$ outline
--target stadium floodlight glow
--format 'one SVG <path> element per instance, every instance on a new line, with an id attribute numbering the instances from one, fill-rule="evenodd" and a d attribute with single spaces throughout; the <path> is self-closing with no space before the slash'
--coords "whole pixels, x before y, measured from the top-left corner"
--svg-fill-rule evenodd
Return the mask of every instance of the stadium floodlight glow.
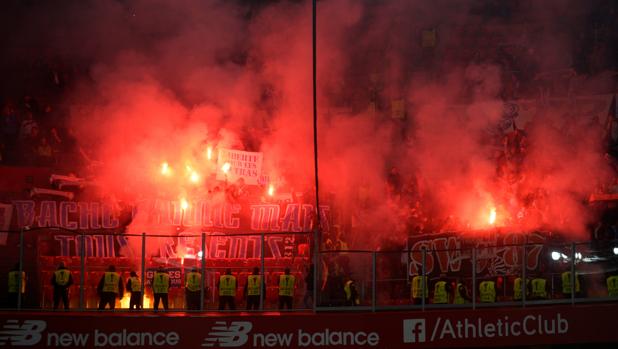
<path id="1" fill-rule="evenodd" d="M 618 247 L 614 247 L 613 249 L 613 253 L 614 255 L 618 255 Z"/>
<path id="2" fill-rule="evenodd" d="M 557 261 L 561 258 L 561 254 L 560 253 L 556 251 L 552 251 L 551 254 L 551 256 L 552 260 Z"/>

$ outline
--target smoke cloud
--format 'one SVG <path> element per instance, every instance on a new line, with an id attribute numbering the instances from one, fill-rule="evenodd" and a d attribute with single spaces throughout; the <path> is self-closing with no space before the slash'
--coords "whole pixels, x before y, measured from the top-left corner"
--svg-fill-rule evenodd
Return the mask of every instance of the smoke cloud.
<path id="1" fill-rule="evenodd" d="M 508 14 L 485 15 L 490 2 L 464 1 L 349 1 L 318 2 L 318 60 L 319 168 L 321 200 L 335 207 L 336 218 L 348 233 L 352 246 L 374 248 L 386 239 L 401 240 L 413 229 L 486 229 L 489 211 L 497 210 L 497 223 L 521 231 L 540 229 L 557 230 L 581 239 L 592 216 L 583 200 L 611 173 L 603 157 L 601 120 L 575 113 L 569 97 L 560 102 L 539 101 L 528 96 L 517 96 L 534 110 L 514 119 L 519 132 L 503 126 L 505 118 L 505 78 L 515 68 L 534 78 L 538 72 L 568 70 L 573 63 L 574 33 L 565 29 L 565 23 L 579 23 L 593 6 L 581 1 L 548 1 L 513 4 Z M 88 77 L 75 82 L 66 98 L 73 132 L 95 163 L 81 172 L 93 175 L 111 197 L 134 202 L 155 197 L 181 198 L 200 194 L 199 190 L 160 178 L 161 163 L 166 162 L 177 172 L 189 166 L 206 178 L 217 170 L 204 156 L 207 149 L 227 148 L 264 152 L 264 171 L 281 190 L 311 192 L 313 185 L 311 6 L 310 2 L 138 1 L 65 1 L 61 5 L 37 4 L 22 16 L 10 47 L 14 56 L 29 54 L 23 47 L 39 47 L 40 53 L 89 66 Z M 485 43 L 500 42 L 521 59 L 507 68 Z M 600 77 L 586 77 L 591 90 L 607 81 Z M 542 95 L 544 81 L 531 79 L 526 82 Z M 423 46 L 423 37 L 434 34 L 436 43 Z M 503 156 L 509 145 L 516 153 Z M 201 182 L 209 190 L 218 184 Z M 143 220 L 136 216 L 134 228 Z"/>

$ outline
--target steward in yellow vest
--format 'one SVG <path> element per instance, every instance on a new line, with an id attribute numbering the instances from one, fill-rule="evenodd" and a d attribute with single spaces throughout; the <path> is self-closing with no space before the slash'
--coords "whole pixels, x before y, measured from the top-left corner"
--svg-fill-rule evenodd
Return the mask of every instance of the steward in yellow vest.
<path id="1" fill-rule="evenodd" d="M 67 310 L 69 309 L 69 287 L 73 284 L 73 280 L 72 276 L 70 272 L 65 266 L 65 265 L 62 261 L 52 276 L 51 281 L 53 288 L 53 309 L 55 310 L 59 308 L 60 301 L 62 301 L 64 309 Z"/>
<path id="2" fill-rule="evenodd" d="M 346 296 L 345 306 L 358 306 L 360 303 L 359 295 L 354 280 L 350 278 L 349 277 L 344 286 L 344 292 Z"/>
<path id="3" fill-rule="evenodd" d="M 542 300 L 548 298 L 547 285 L 547 280 L 539 277 L 534 277 L 530 283 L 530 296 L 531 300 Z"/>
<path id="4" fill-rule="evenodd" d="M 411 293 L 412 299 L 414 304 L 419 304 L 423 301 L 421 299 L 423 294 L 424 294 L 424 298 L 428 298 L 429 291 L 428 286 L 428 280 L 427 276 L 423 277 L 419 275 L 417 275 L 412 278 L 411 289 Z M 424 293 L 423 291 L 423 285 L 424 287 Z M 424 282 L 422 281 L 424 278 Z"/>
<path id="5" fill-rule="evenodd" d="M 566 271 L 561 274 L 562 293 L 564 298 L 570 298 L 571 296 L 572 285 L 571 282 L 571 271 Z M 581 282 L 581 276 L 577 273 L 575 273 L 575 296 L 577 297 L 581 296 L 582 291 Z"/>
<path id="6" fill-rule="evenodd" d="M 496 285 L 495 281 L 491 280 L 484 280 L 486 281 L 482 281 L 479 285 L 479 294 L 480 302 L 485 303 L 495 303 L 496 301 Z"/>
<path id="7" fill-rule="evenodd" d="M 513 290 L 513 301 L 521 301 L 523 298 L 523 293 L 525 290 L 526 294 L 526 298 L 529 298 L 530 295 L 529 290 L 530 280 L 526 278 L 526 284 L 524 287 L 523 283 L 523 279 L 520 277 L 518 277 L 514 279 Z"/>
<path id="8" fill-rule="evenodd" d="M 20 276 L 20 266 L 18 262 L 14 267 L 8 274 L 8 299 L 10 308 L 18 308 L 18 291 L 21 287 L 22 301 L 23 304 L 23 295 L 25 294 L 26 284 L 26 275 L 25 271 L 21 270 L 21 279 Z"/>
<path id="9" fill-rule="evenodd" d="M 135 271 L 131 271 L 130 276 L 127 282 L 126 287 L 127 291 L 130 292 L 130 303 L 129 310 L 138 309 L 136 310 L 142 309 L 142 293 L 141 289 L 142 287 L 140 278 L 137 275 Z"/>
<path id="10" fill-rule="evenodd" d="M 185 290 L 187 309 L 190 310 L 200 310 L 201 299 L 202 279 L 202 275 L 198 272 L 198 268 L 195 267 L 190 270 L 192 271 L 185 275 Z"/>
<path id="11" fill-rule="evenodd" d="M 244 295 L 246 299 L 247 310 L 258 310 L 260 305 L 260 299 L 262 295 L 265 295 L 265 284 L 262 284 L 262 278 L 259 274 L 259 268 L 254 267 L 252 274 L 248 276 L 247 281 L 244 288 Z"/>
<path id="12" fill-rule="evenodd" d="M 153 307 L 155 312 L 158 311 L 159 302 L 163 303 L 163 307 L 166 312 L 168 310 L 169 302 L 168 294 L 171 283 L 170 277 L 166 270 L 160 265 L 154 273 L 151 285 L 153 290 L 154 303 Z"/>
<path id="13" fill-rule="evenodd" d="M 433 300 L 433 304 L 448 304 L 450 300 L 449 297 L 452 291 L 452 288 L 450 283 L 442 277 L 434 283 Z"/>
<path id="14" fill-rule="evenodd" d="M 108 304 L 111 310 L 115 309 L 116 298 L 121 299 L 124 292 L 124 287 L 123 282 L 120 276 L 116 271 L 114 265 L 110 265 L 107 270 L 101 278 L 97 288 L 98 293 L 100 297 L 99 310 L 104 310 Z"/>
<path id="15" fill-rule="evenodd" d="M 218 285 L 219 293 L 219 310 L 225 310 L 227 304 L 230 310 L 235 310 L 235 302 L 236 290 L 237 286 L 236 277 L 232 273 L 230 268 L 227 268 L 225 274 L 220 276 Z"/>
<path id="16" fill-rule="evenodd" d="M 606 278 L 606 282 L 608 294 L 609 297 L 618 297 L 618 276 L 616 275 L 611 275 Z"/>
<path id="17" fill-rule="evenodd" d="M 293 297 L 295 285 L 295 277 L 290 274 L 290 269 L 288 266 L 285 270 L 284 274 L 280 275 L 279 280 L 279 309 L 283 309 L 287 307 L 287 309 L 292 309 L 293 305 Z"/>

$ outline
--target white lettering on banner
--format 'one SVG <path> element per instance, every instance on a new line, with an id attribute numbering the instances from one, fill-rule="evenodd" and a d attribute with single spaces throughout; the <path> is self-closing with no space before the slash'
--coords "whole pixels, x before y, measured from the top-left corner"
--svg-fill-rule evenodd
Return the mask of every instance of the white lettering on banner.
<path id="1" fill-rule="evenodd" d="M 503 337 L 517 337 L 523 335 L 528 336 L 566 334 L 569 329 L 569 324 L 567 319 L 563 318 L 558 312 L 554 318 L 545 318 L 541 315 L 527 315 L 521 320 L 509 320 L 509 316 L 489 322 L 485 322 L 480 318 L 472 319 L 466 318 L 462 320 L 453 320 L 446 318 L 438 317 L 430 334 L 430 343 L 436 340 L 451 339 L 467 339 Z M 403 343 L 421 343 L 426 341 L 426 319 L 405 319 L 403 322 Z"/>
<path id="2" fill-rule="evenodd" d="M 257 185 L 262 172 L 263 154 L 258 152 L 248 152 L 244 151 L 220 148 L 218 157 L 217 166 L 218 170 L 216 176 L 217 180 L 224 180 L 234 182 L 239 178 L 243 178 L 246 184 L 253 185 Z M 227 169 L 223 169 L 226 164 Z"/>
<path id="3" fill-rule="evenodd" d="M 296 344 L 300 347 L 329 346 L 378 346 L 380 338 L 378 332 L 371 332 L 367 333 L 362 331 L 355 332 L 349 331 L 331 331 L 328 327 L 324 331 L 312 332 L 306 332 L 299 328 L 297 333 Z M 245 345 L 249 339 L 249 333 L 253 327 L 252 322 L 235 321 L 231 322 L 229 326 L 225 321 L 217 321 L 202 343 L 202 347 L 239 347 Z M 287 333 L 255 333 L 251 335 L 251 343 L 253 347 L 289 347 L 293 345 L 295 332 L 289 332 Z"/>
<path id="4" fill-rule="evenodd" d="M 40 320 L 26 320 L 20 325 L 18 320 L 7 320 L 0 331 L 0 346 L 8 345 L 15 346 L 29 346 L 36 345 L 42 339 L 42 333 L 47 326 L 47 322 Z"/>
<path id="5" fill-rule="evenodd" d="M 63 347 L 78 346 L 85 347 L 88 340 L 90 334 L 84 333 L 48 333 L 47 338 L 47 346 L 59 346 Z"/>
<path id="6" fill-rule="evenodd" d="M 281 334 L 269 333 L 267 334 L 257 333 L 253 335 L 253 347 L 259 346 L 263 346 L 270 347 L 278 346 L 289 347 L 291 344 L 293 337 L 293 333 Z"/>
<path id="7" fill-rule="evenodd" d="M 302 347 L 313 346 L 333 346 L 338 345 L 349 346 L 353 346 L 357 345 L 362 346 L 366 345 L 375 346 L 379 343 L 379 337 L 378 333 L 374 332 L 367 333 L 362 331 L 357 332 L 345 331 L 331 331 L 327 328 L 324 332 L 319 332 L 311 333 L 298 330 L 298 346 Z"/>
<path id="8" fill-rule="evenodd" d="M 148 332 L 128 332 L 125 328 L 120 332 L 113 332 L 108 334 L 95 330 L 94 335 L 94 346 L 99 347 L 110 346 L 115 347 L 138 346 L 174 346 L 178 344 L 180 336 L 175 332 L 156 332 L 152 333 Z"/>

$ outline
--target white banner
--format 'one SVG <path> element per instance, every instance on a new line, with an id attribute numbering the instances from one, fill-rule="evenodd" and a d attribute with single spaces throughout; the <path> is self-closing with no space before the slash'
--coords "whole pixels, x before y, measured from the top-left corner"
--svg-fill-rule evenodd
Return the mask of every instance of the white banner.
<path id="1" fill-rule="evenodd" d="M 10 223 L 12 215 L 12 204 L 0 204 L 0 231 L 8 231 L 10 227 Z M 8 233 L 4 232 L 0 232 L 0 245 L 6 245 L 7 241 Z"/>
<path id="2" fill-rule="evenodd" d="M 257 185 L 261 175 L 263 158 L 263 154 L 258 152 L 250 152 L 227 149 L 219 149 L 217 177 L 218 180 L 225 180 L 232 183 L 242 177 L 247 185 Z"/>

